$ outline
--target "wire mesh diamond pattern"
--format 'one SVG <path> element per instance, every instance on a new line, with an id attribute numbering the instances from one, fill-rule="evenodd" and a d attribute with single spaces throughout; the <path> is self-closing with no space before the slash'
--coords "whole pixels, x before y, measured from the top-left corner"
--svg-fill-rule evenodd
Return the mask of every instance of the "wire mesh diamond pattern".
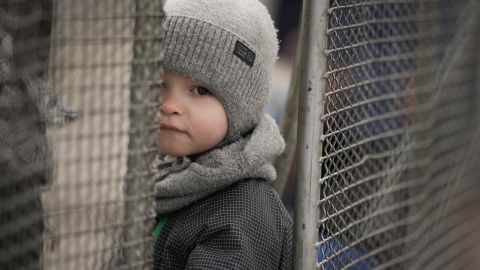
<path id="1" fill-rule="evenodd" d="M 467 219 L 464 215 L 471 215 L 480 197 L 479 184 L 475 176 L 478 165 L 478 147 L 474 145 L 479 133 L 478 119 L 479 55 L 476 49 L 480 45 L 478 37 L 480 26 L 477 13 L 479 6 L 475 1 L 409 1 L 374 1 L 337 0 L 330 1 L 327 36 L 327 63 L 325 105 L 322 121 L 323 127 L 319 210 L 320 208 L 317 269 L 457 269 L 463 266 L 474 270 L 475 260 L 472 254 L 480 248 L 464 238 L 469 235 L 478 240 L 480 236 L 478 213 Z"/>

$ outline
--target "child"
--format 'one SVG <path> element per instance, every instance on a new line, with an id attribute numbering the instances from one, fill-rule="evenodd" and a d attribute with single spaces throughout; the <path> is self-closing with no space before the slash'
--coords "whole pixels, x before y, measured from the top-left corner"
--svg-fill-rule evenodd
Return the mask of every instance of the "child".
<path id="1" fill-rule="evenodd" d="M 292 269 L 292 220 L 269 183 L 275 179 L 276 173 L 271 163 L 272 159 L 283 151 L 284 142 L 273 119 L 263 113 L 268 95 L 271 72 L 277 56 L 278 46 L 274 25 L 265 7 L 256 0 L 168 0 L 165 6 L 166 15 L 166 36 L 165 75 L 161 93 L 159 145 L 160 154 L 159 175 L 155 183 L 156 207 L 158 222 L 154 234 L 154 269 Z"/>

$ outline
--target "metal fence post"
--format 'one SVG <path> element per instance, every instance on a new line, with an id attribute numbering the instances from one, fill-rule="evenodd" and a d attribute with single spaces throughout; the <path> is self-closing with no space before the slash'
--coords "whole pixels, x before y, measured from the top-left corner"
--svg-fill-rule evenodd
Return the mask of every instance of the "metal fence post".
<path id="1" fill-rule="evenodd" d="M 162 69 L 159 59 L 162 55 L 162 39 L 164 34 L 162 26 L 163 18 L 163 1 L 135 0 L 135 17 L 132 72 L 131 76 L 130 111 L 130 134 L 128 148 L 129 153 L 127 164 L 128 168 L 125 183 L 125 192 L 126 208 L 125 219 L 127 224 L 124 233 L 124 241 L 123 248 L 124 264 L 128 265 L 128 269 L 152 269 L 152 253 L 151 236 L 153 229 L 153 178 L 150 167 L 156 155 L 155 138 L 156 128 L 158 124 L 157 113 L 159 98 L 159 90 L 155 86 L 159 84 Z"/>
<path id="2" fill-rule="evenodd" d="M 302 11 L 302 24 L 301 29 L 303 38 L 301 48 L 301 65 L 299 91 L 299 112 L 297 149 L 298 153 L 297 167 L 298 169 L 295 196 L 295 270 L 313 269 L 316 262 L 316 244 L 318 236 L 318 223 L 319 210 L 318 205 L 320 192 L 319 188 L 320 168 L 319 160 L 321 153 L 321 146 L 322 124 L 320 120 L 324 110 L 325 80 L 324 76 L 327 66 L 325 53 L 327 42 L 326 35 L 328 20 L 328 13 L 329 1 L 304 0 Z"/>
<path id="3" fill-rule="evenodd" d="M 292 74 L 288 92 L 287 99 L 281 119 L 281 124 L 280 128 L 286 142 L 286 146 L 284 151 L 280 156 L 276 158 L 274 165 L 277 172 L 277 178 L 272 185 L 279 195 L 282 196 L 290 176 L 291 171 L 293 167 L 293 160 L 295 155 L 297 138 L 298 114 L 298 94 L 299 82 L 300 64 L 301 54 L 300 50 L 302 38 L 300 34 L 297 39 L 297 46 Z"/>

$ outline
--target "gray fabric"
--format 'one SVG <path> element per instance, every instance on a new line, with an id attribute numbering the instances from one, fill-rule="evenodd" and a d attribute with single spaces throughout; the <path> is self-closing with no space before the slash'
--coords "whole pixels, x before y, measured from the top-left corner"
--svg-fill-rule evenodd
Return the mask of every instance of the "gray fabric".
<path id="1" fill-rule="evenodd" d="M 41 186 L 46 184 L 50 170 L 49 162 L 50 158 L 50 153 L 47 146 L 47 139 L 45 135 L 45 125 L 40 116 L 41 112 L 35 98 L 31 96 L 25 80 L 15 78 L 16 68 L 14 61 L 13 37 L 4 29 L 4 24 L 0 18 L 0 180 L 0 229 L 0 269 L 41 269 L 42 249 L 42 235 L 44 231 L 43 216 L 43 208 L 41 198 Z M 0 12 L 4 6 L 0 3 Z"/>
<path id="2" fill-rule="evenodd" d="M 21 91 L 15 88 L 20 87 L 26 90 L 30 100 L 35 103 L 39 113 L 40 120 L 44 122 L 50 127 L 60 127 L 71 122 L 77 118 L 79 113 L 70 107 L 63 97 L 55 93 L 54 89 L 48 86 L 47 80 L 40 75 L 18 76 L 15 71 L 16 67 L 14 61 L 14 45 L 12 36 L 0 24 L 0 80 L 4 93 L 1 94 L 0 102 L 0 106 L 14 106 L 26 101 L 18 97 L 21 95 L 14 92 Z"/>
<path id="3" fill-rule="evenodd" d="M 293 223 L 291 218 L 276 193 L 269 184 L 262 180 L 251 179 L 237 182 L 233 185 L 169 215 L 167 222 L 154 246 L 154 270 L 201 269 L 216 270 L 220 269 L 271 270 L 287 270 L 292 269 L 293 255 Z"/>
<path id="4" fill-rule="evenodd" d="M 156 205 L 156 210 L 158 214 L 174 211 L 243 179 L 254 178 L 260 178 L 268 182 L 275 181 L 276 173 L 271 161 L 284 150 L 285 143 L 274 120 L 266 114 L 254 129 L 252 133 L 233 143 L 214 149 L 202 154 L 193 161 L 188 157 L 183 157 L 176 160 L 163 160 L 158 164 L 159 174 L 155 183 Z"/>
<path id="5" fill-rule="evenodd" d="M 13 68 L 13 40 L 10 34 L 0 25 L 0 83 L 4 83 L 12 79 L 13 74 L 12 70 Z"/>
<path id="6" fill-rule="evenodd" d="M 36 103 L 39 110 L 41 120 L 45 122 L 50 127 L 62 127 L 77 119 L 80 114 L 69 105 L 62 96 L 58 95 L 47 83 L 46 79 L 31 77 L 22 78 L 25 87 L 30 95 Z"/>
<path id="7" fill-rule="evenodd" d="M 216 0 L 202 1 L 180 0 L 168 0 L 165 6 L 167 16 L 165 24 L 166 31 L 164 68 L 186 75 L 208 87 L 222 102 L 227 113 L 229 126 L 227 135 L 225 139 L 226 143 L 235 141 L 255 126 L 262 117 L 264 108 L 269 94 L 272 70 L 277 57 L 278 45 L 275 28 L 272 20 L 266 8 L 258 0 Z M 244 60 L 235 53 L 237 41 L 246 47 Z M 252 66 L 245 58 L 253 60 Z"/>

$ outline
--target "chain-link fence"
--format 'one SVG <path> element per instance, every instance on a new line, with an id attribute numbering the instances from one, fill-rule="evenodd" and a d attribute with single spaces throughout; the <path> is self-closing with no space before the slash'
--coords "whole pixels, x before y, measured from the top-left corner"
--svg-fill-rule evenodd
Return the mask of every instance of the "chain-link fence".
<path id="1" fill-rule="evenodd" d="M 480 263 L 476 256 L 480 251 L 480 216 L 477 208 L 480 198 L 479 166 L 480 112 L 478 108 L 480 80 L 480 34 L 479 3 L 475 0 L 335 0 L 327 1 L 305 0 L 299 84 L 300 93 L 299 174 L 296 213 L 296 266 L 300 269 L 340 269 L 476 269 Z M 155 153 L 156 112 L 158 107 L 157 88 L 161 73 L 162 45 L 162 1 L 134 0 L 79 1 L 67 0 L 5 0 L 0 3 L 0 222 L 0 269 L 148 269 L 151 265 L 151 236 L 154 221 L 152 188 L 154 175 L 151 166 Z"/>
<path id="2" fill-rule="evenodd" d="M 319 151 L 319 163 L 312 168 L 319 173 L 306 174 L 300 171 L 300 196 L 311 195 L 317 199 L 298 200 L 297 210 L 310 207 L 319 211 L 319 219 L 314 215 L 302 216 L 303 220 L 297 221 L 297 235 L 309 235 L 302 230 L 318 230 L 315 248 L 306 241 L 296 244 L 304 246 L 297 253 L 297 268 L 305 269 L 322 269 L 477 269 L 479 264 L 476 254 L 480 252 L 480 216 L 477 205 L 480 201 L 480 183 L 478 178 L 479 156 L 480 84 L 480 33 L 479 2 L 471 0 L 391 1 L 387 0 L 371 1 L 333 0 L 315 15 L 324 17 L 325 21 L 304 17 L 304 31 L 316 28 L 308 24 L 323 24 L 325 31 L 317 32 L 321 38 L 301 48 L 310 51 L 301 53 L 326 65 L 324 73 L 313 72 L 303 80 L 322 78 L 326 90 L 321 90 L 315 96 L 303 95 L 304 103 L 318 102 L 301 108 L 300 124 L 310 117 L 314 120 L 303 129 L 320 130 L 320 135 L 309 141 L 314 144 L 303 148 L 305 139 L 299 138 L 301 155 L 316 156 L 310 151 Z M 299 264 L 306 259 L 311 261 L 305 267 Z M 325 50 L 316 55 L 315 50 L 323 46 Z M 310 88 L 304 85 L 300 90 L 308 92 Z M 304 16 L 312 16 L 311 12 L 304 11 Z M 304 35 L 313 35 L 315 31 L 311 30 Z"/>
<path id="3" fill-rule="evenodd" d="M 151 236 L 154 224 L 153 201 L 153 173 L 151 165 L 156 152 L 155 135 L 157 123 L 158 93 L 161 71 L 163 30 L 161 26 L 163 20 L 162 1 L 134 0 L 83 1 L 61 0 L 7 0 L 0 3 L 0 175 L 0 269 L 149 269 L 152 265 L 152 252 Z"/>

